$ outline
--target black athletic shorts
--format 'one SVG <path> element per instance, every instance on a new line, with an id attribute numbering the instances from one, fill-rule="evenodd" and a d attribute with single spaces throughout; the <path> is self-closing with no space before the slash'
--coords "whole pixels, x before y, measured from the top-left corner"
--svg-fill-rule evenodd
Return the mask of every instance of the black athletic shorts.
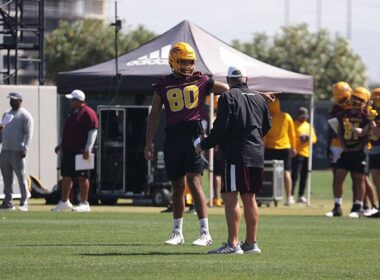
<path id="1" fill-rule="evenodd" d="M 224 165 L 224 161 L 220 159 L 216 159 L 214 156 L 214 175 L 219 176 L 221 176 L 223 171 Z"/>
<path id="2" fill-rule="evenodd" d="M 256 193 L 260 192 L 263 188 L 263 178 L 264 174 L 263 172 L 263 168 L 254 167 L 246 166 L 242 164 L 230 164 L 223 160 L 223 166 L 221 178 L 222 178 L 221 193 L 225 193 L 239 191 L 241 194 L 246 193 Z"/>
<path id="3" fill-rule="evenodd" d="M 76 171 L 75 168 L 75 155 L 77 154 L 71 153 L 64 153 L 62 154 L 61 163 L 61 176 L 74 178 L 77 177 L 82 177 L 89 178 L 90 174 L 90 170 L 84 170 Z"/>
<path id="4" fill-rule="evenodd" d="M 194 173 L 203 174 L 204 165 L 203 161 L 200 156 L 195 153 L 194 140 L 200 136 L 195 136 L 183 134 L 178 134 L 176 135 L 171 133 L 166 135 L 164 146 L 164 158 L 166 169 L 167 175 L 169 180 L 175 180 L 180 178 L 187 173 Z"/>
<path id="5" fill-rule="evenodd" d="M 369 169 L 371 170 L 376 169 L 380 169 L 380 154 L 370 154 L 369 157 Z"/>
<path id="6" fill-rule="evenodd" d="M 366 161 L 366 153 L 363 151 L 346 151 L 348 152 L 343 151 L 340 157 L 336 163 L 336 169 L 343 169 L 354 172 L 362 174 L 365 174 L 365 169 L 367 164 Z"/>
<path id="7" fill-rule="evenodd" d="M 265 154 L 264 156 L 265 160 L 283 160 L 284 166 L 284 170 L 290 171 L 291 169 L 291 149 L 273 149 L 265 148 Z"/>

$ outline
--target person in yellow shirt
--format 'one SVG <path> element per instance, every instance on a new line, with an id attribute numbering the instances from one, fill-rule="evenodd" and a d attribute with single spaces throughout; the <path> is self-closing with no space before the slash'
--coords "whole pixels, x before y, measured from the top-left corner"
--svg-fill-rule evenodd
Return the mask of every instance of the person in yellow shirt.
<path id="1" fill-rule="evenodd" d="M 295 148 L 296 146 L 296 139 L 293 119 L 289 114 L 281 111 L 280 106 L 280 101 L 277 99 L 268 103 L 268 105 L 272 118 L 272 126 L 264 138 L 265 152 L 265 160 L 283 160 L 284 164 L 284 182 L 286 197 L 285 205 L 288 206 L 294 204 L 294 197 L 293 200 L 291 194 L 292 186 L 292 182 L 290 170 L 291 170 L 291 158 L 295 156 L 296 152 Z"/>
<path id="2" fill-rule="evenodd" d="M 308 163 L 310 152 L 309 142 L 310 138 L 310 123 L 307 121 L 309 117 L 308 109 L 304 107 L 300 107 L 297 114 L 297 118 L 294 122 L 296 135 L 296 156 L 292 160 L 291 164 L 292 190 L 292 197 L 294 197 L 294 194 L 299 175 L 300 177 L 300 181 L 299 185 L 298 198 L 297 202 L 302 203 L 306 203 L 307 201 L 304 195 L 305 191 L 308 174 Z M 312 128 L 312 143 L 315 144 L 317 140 L 314 128 Z"/>

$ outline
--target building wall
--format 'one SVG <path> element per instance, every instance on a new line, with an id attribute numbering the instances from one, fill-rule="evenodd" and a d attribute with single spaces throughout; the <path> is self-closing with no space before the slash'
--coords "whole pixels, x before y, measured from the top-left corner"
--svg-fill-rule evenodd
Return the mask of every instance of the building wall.
<path id="1" fill-rule="evenodd" d="M 107 0 L 45 0 L 45 18 L 49 20 L 58 21 L 63 19 L 71 21 L 79 19 L 88 18 L 95 18 L 103 20 L 107 20 Z M 34 15 L 36 9 L 36 5 L 32 3 L 25 2 L 24 10 L 28 14 Z M 51 29 L 47 28 L 47 32 L 53 31 Z"/>

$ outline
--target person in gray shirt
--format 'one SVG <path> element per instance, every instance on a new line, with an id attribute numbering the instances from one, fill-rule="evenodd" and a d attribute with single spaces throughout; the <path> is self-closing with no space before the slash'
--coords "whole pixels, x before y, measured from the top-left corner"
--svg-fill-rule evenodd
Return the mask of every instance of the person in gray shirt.
<path id="1" fill-rule="evenodd" d="M 18 180 L 21 194 L 19 210 L 22 211 L 28 211 L 28 198 L 31 196 L 27 186 L 27 178 L 25 165 L 25 158 L 32 138 L 33 130 L 33 119 L 31 115 L 26 109 L 21 107 L 22 101 L 23 99 L 21 94 L 14 92 L 10 92 L 7 97 L 10 101 L 11 110 L 3 114 L 3 120 L 0 125 L 0 140 L 2 144 L 2 147 L 0 155 L 0 167 L 3 179 L 4 187 L 4 192 L 5 198 L 0 206 L 0 210 L 14 210 L 16 209 L 12 202 L 12 195 L 13 173 L 15 173 Z"/>

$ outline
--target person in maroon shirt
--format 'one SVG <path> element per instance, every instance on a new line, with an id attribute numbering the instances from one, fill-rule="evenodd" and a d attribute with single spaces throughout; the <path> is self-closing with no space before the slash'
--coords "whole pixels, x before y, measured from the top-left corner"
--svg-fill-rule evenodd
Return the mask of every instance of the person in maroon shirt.
<path id="1" fill-rule="evenodd" d="M 207 246 L 212 244 L 212 239 L 209 233 L 208 224 L 208 212 L 206 199 L 201 186 L 201 176 L 203 172 L 203 163 L 201 157 L 195 153 L 194 140 L 204 133 L 201 124 L 201 107 L 205 98 L 210 92 L 221 93 L 228 89 L 228 85 L 213 80 L 206 74 L 199 72 L 194 72 L 196 59 L 195 51 L 188 43 L 180 42 L 172 46 L 169 53 L 169 63 L 173 74 L 163 77 L 153 84 L 153 95 L 152 108 L 148 120 L 145 151 L 146 160 L 152 160 L 155 154 L 153 140 L 158 125 L 160 113 L 164 104 L 166 116 L 166 134 L 164 147 L 165 163 L 168 179 L 172 181 L 173 191 L 173 230 L 169 239 L 164 243 L 170 245 L 177 245 L 185 243 L 182 233 L 183 216 L 185 205 L 184 197 L 185 183 L 186 177 L 194 200 L 195 206 L 199 221 L 200 229 L 199 237 L 191 244 L 199 246 Z"/>
<path id="2" fill-rule="evenodd" d="M 71 209 L 78 212 L 88 212 L 91 210 L 88 202 L 88 194 L 90 186 L 88 176 L 89 178 L 89 170 L 83 170 L 77 171 L 75 167 L 75 156 L 79 154 L 83 154 L 83 158 L 87 160 L 90 159 L 92 149 L 96 139 L 98 124 L 98 118 L 96 112 L 85 104 L 85 94 L 80 90 L 75 90 L 65 96 L 69 99 L 71 111 L 65 121 L 61 142 L 55 149 L 55 153 L 62 152 L 61 162 L 62 190 L 61 201 L 51 210 L 54 212 L 59 212 L 66 209 Z M 80 187 L 80 205 L 74 208 L 69 199 L 69 195 L 73 184 L 73 178 L 77 177 Z"/>

